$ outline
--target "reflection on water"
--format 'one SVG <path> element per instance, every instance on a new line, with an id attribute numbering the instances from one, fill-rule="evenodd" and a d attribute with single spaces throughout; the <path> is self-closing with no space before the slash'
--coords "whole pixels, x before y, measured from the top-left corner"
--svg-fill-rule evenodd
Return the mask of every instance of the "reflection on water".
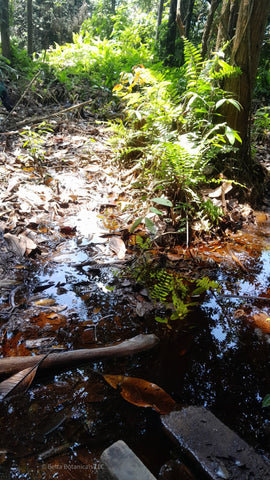
<path id="1" fill-rule="evenodd" d="M 98 250 L 82 240 L 70 239 L 60 246 L 59 251 L 32 267 L 31 276 L 34 290 L 46 284 L 45 296 L 54 298 L 59 305 L 66 305 L 66 326 L 61 323 L 57 333 L 53 330 L 53 341 L 69 348 L 81 348 L 97 345 L 89 326 L 96 324 L 98 343 L 103 344 L 130 337 L 139 332 L 157 332 L 161 340 L 159 349 L 141 355 L 92 363 L 70 371 L 54 372 L 40 378 L 27 394 L 4 405 L 0 417 L 1 435 L 0 448 L 6 451 L 6 458 L 0 466 L 0 471 L 19 479 L 65 480 L 69 464 L 75 466 L 71 478 L 96 479 L 100 451 L 121 437 L 133 448 L 156 475 L 164 462 L 169 458 L 172 447 L 161 428 L 158 414 L 148 409 L 141 409 L 127 403 L 103 381 L 99 373 L 122 374 L 143 378 L 161 386 L 181 405 L 204 405 L 255 447 L 270 452 L 269 409 L 262 409 L 262 400 L 270 391 L 269 337 L 256 328 L 251 320 L 253 311 L 265 311 L 270 317 L 270 302 L 257 298 L 269 296 L 270 263 L 269 238 L 260 231 L 260 238 L 264 238 L 265 247 L 251 259 L 249 273 L 238 268 L 220 269 L 217 277 L 222 291 L 208 294 L 200 308 L 195 308 L 186 319 L 175 323 L 172 330 L 155 322 L 152 312 L 138 319 L 130 305 L 137 292 L 122 287 L 122 279 L 114 275 L 113 269 L 102 267 L 95 262 L 96 255 L 106 250 Z M 34 330 L 38 325 L 32 325 L 29 335 L 39 337 L 42 332 Z M 29 316 L 29 310 L 21 308 L 18 312 Z M 81 222 L 80 233 L 86 235 Z M 14 334 L 7 331 L 7 339 Z M 51 334 L 47 327 L 46 336 Z"/>

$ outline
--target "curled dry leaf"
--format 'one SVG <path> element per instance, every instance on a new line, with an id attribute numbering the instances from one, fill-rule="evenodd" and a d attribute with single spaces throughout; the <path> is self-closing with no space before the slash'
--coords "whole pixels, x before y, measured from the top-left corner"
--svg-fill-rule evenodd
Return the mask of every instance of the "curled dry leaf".
<path id="1" fill-rule="evenodd" d="M 21 257 L 25 255 L 30 255 L 31 252 L 37 248 L 37 245 L 28 237 L 24 235 L 20 235 L 18 236 L 8 233 L 4 235 L 4 239 L 8 250 L 15 254 L 16 256 Z"/>
<path id="2" fill-rule="evenodd" d="M 119 388 L 122 397 L 129 402 L 140 407 L 151 407 L 161 414 L 168 414 L 174 409 L 176 402 L 172 399 L 170 395 L 157 385 L 143 379 L 121 375 L 104 375 L 104 379 L 115 389 Z"/>
<path id="3" fill-rule="evenodd" d="M 115 252 L 118 258 L 119 259 L 121 260 L 125 258 L 126 248 L 124 243 L 123 240 L 115 236 L 111 238 L 109 242 L 110 248 L 111 250 Z"/>

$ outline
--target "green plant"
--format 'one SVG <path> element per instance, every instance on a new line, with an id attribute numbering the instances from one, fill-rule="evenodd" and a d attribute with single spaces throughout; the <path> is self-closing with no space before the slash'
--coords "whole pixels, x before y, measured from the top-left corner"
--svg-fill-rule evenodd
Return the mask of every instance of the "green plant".
<path id="1" fill-rule="evenodd" d="M 219 289 L 219 284 L 206 277 L 198 279 L 188 279 L 183 277 L 176 272 L 161 268 L 154 268 L 142 262 L 133 272 L 138 282 L 143 283 L 148 290 L 150 296 L 153 300 L 158 301 L 165 305 L 168 311 L 171 310 L 171 313 L 164 318 L 156 317 L 157 322 L 169 324 L 169 322 L 175 320 L 180 320 L 186 317 L 191 307 L 197 304 L 196 297 L 197 299 L 207 291 Z"/>
<path id="2" fill-rule="evenodd" d="M 27 151 L 26 155 L 23 156 L 24 160 L 30 160 L 36 163 L 42 163 L 44 159 L 45 151 L 43 147 L 47 137 L 48 133 L 52 132 L 51 126 L 45 122 L 43 122 L 37 127 L 32 129 L 30 127 L 20 133 L 24 141 L 23 146 Z"/>
<path id="3" fill-rule="evenodd" d="M 270 108 L 267 106 L 260 108 L 255 112 L 251 131 L 252 140 L 254 143 L 258 142 L 262 143 L 265 139 L 270 133 Z"/>

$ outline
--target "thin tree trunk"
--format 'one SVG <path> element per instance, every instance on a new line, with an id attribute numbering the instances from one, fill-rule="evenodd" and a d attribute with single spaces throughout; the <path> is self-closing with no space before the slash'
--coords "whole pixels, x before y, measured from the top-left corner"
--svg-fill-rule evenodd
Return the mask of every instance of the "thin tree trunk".
<path id="1" fill-rule="evenodd" d="M 158 41 L 159 37 L 159 28 L 162 22 L 162 18 L 164 5 L 164 0 L 160 0 L 159 2 L 158 15 L 157 21 L 156 38 L 156 42 Z"/>
<path id="2" fill-rule="evenodd" d="M 192 15 L 194 6 L 195 0 L 180 0 L 180 11 L 182 22 L 185 28 L 185 35 L 188 39 L 189 38 L 189 34 L 191 22 Z"/>
<path id="3" fill-rule="evenodd" d="M 32 4 L 32 0 L 27 0 L 27 18 L 28 40 L 28 55 L 31 56 L 32 56 L 33 52 L 33 17 Z"/>
<path id="4" fill-rule="evenodd" d="M 231 0 L 223 0 L 221 11 L 220 20 L 218 28 L 218 32 L 217 37 L 215 50 L 218 51 L 229 39 L 228 27 L 229 23 L 230 16 Z"/>
<path id="5" fill-rule="evenodd" d="M 210 37 L 211 30 L 215 13 L 221 1 L 222 0 L 212 0 L 209 12 L 203 33 L 202 40 L 201 54 L 203 58 L 205 57 L 208 49 Z"/>
<path id="6" fill-rule="evenodd" d="M 1 37 L 2 55 L 10 60 L 11 56 L 10 42 L 9 25 L 9 0 L 0 0 L 0 9 L 1 17 L 0 21 L 1 25 Z"/>
<path id="7" fill-rule="evenodd" d="M 168 28 L 166 42 L 166 63 L 168 64 L 172 64 L 174 59 L 175 54 L 175 50 L 176 30 L 177 32 L 176 23 L 176 12 L 177 0 L 171 0 L 170 3 L 170 9 L 168 23 Z"/>

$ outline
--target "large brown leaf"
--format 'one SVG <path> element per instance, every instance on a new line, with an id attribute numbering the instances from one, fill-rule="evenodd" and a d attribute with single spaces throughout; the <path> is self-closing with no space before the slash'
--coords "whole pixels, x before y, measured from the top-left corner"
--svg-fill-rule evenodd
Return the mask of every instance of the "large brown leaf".
<path id="1" fill-rule="evenodd" d="M 51 352 L 49 352 L 41 358 L 35 365 L 22 370 L 5 380 L 0 383 L 0 401 L 4 400 L 4 399 L 18 394 L 23 393 L 29 389 L 34 379 L 39 366 L 43 361 Z"/>
<path id="2" fill-rule="evenodd" d="M 17 394 L 22 393 L 28 389 L 31 385 L 35 376 L 38 365 L 36 366 L 27 368 L 19 372 L 5 380 L 0 383 L 0 400 L 10 397 Z"/>
<path id="3" fill-rule="evenodd" d="M 143 379 L 121 375 L 104 375 L 104 379 L 115 389 L 119 388 L 122 397 L 129 402 L 137 406 L 144 407 L 151 407 L 161 414 L 168 414 L 175 408 L 175 401 L 162 389 L 156 384 L 146 381 Z"/>

